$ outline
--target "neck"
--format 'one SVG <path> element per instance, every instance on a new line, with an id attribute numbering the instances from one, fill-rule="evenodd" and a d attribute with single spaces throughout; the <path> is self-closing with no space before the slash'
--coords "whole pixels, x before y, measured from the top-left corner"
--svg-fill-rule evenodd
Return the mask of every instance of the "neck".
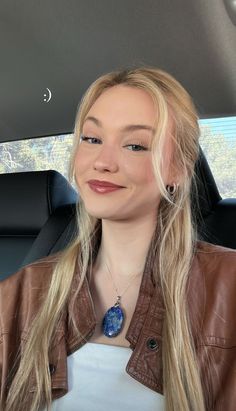
<path id="1" fill-rule="evenodd" d="M 149 247 L 155 226 L 155 222 L 145 219 L 138 222 L 121 222 L 106 220 L 102 220 L 102 239 L 96 263 L 96 268 L 107 271 L 107 266 L 115 277 L 129 278 L 130 277 L 137 273 L 142 273 L 143 271 Z"/>

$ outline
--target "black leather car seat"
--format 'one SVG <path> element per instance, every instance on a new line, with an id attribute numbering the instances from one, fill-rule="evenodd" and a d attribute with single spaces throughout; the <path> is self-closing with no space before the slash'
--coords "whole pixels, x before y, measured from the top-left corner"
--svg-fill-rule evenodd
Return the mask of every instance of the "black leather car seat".
<path id="1" fill-rule="evenodd" d="M 0 279 L 3 279 L 18 270 L 22 265 L 47 255 L 55 251 L 64 246 L 63 242 L 60 243 L 60 239 L 67 232 L 70 221 L 73 219 L 77 197 L 76 192 L 64 177 L 56 171 L 48 170 L 50 171 L 27 172 L 7 174 L 0 174 L 0 188 L 1 192 L 0 211 Z M 42 227 L 46 227 L 43 234 L 37 242 L 39 234 L 42 230 Z M 69 241 L 69 232 L 64 240 Z"/>
<path id="2" fill-rule="evenodd" d="M 204 154 L 201 149 L 199 158 L 196 164 L 197 192 L 193 187 L 193 200 L 192 202 L 194 211 L 197 216 L 197 223 L 199 238 L 208 242 L 230 248 L 236 249 L 236 198 L 224 199 L 220 196 L 218 189 L 211 171 Z"/>

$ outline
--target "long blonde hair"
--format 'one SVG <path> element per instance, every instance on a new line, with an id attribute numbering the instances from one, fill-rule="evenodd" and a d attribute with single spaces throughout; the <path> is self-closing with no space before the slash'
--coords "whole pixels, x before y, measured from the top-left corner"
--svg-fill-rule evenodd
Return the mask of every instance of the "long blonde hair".
<path id="1" fill-rule="evenodd" d="M 143 67 L 134 69 L 114 72 L 102 76 L 91 85 L 82 99 L 75 121 L 75 136 L 70 168 L 71 179 L 74 175 L 74 161 L 84 120 L 89 110 L 96 100 L 106 89 L 120 84 L 143 89 L 152 97 L 157 113 L 156 134 L 153 139 L 152 154 L 153 166 L 157 183 L 162 197 L 158 210 L 158 220 L 157 227 L 158 241 L 157 260 L 152 262 L 155 269 L 156 280 L 160 280 L 166 311 L 163 332 L 163 380 L 166 411 L 203 411 L 205 408 L 199 370 L 188 318 L 187 296 L 187 280 L 196 242 L 192 221 L 190 201 L 190 191 L 195 162 L 198 156 L 198 145 L 199 131 L 197 114 L 192 101 L 185 89 L 170 75 L 163 71 L 155 68 Z M 87 272 L 91 273 L 93 258 L 92 238 L 99 225 L 99 220 L 88 215 L 81 200 L 78 209 L 78 218 L 79 236 L 62 252 L 53 272 L 51 283 L 43 304 L 34 321 L 16 374 L 13 380 L 6 403 L 5 411 L 19 411 L 19 403 L 25 411 L 35 411 L 41 403 L 51 404 L 51 391 L 48 361 L 48 352 L 55 328 L 66 306 L 74 275 L 76 265 L 79 264 L 80 282 L 73 299 L 77 297 Z M 162 178 L 162 155 L 169 116 L 171 116 L 173 123 L 172 139 L 174 148 L 173 163 L 181 178 L 178 188 L 172 199 L 169 195 Z M 33 373 L 35 377 L 37 391 L 29 402 L 27 387 Z M 72 328 L 76 326 L 72 314 L 69 319 Z M 76 330 L 79 336 L 81 330 Z"/>

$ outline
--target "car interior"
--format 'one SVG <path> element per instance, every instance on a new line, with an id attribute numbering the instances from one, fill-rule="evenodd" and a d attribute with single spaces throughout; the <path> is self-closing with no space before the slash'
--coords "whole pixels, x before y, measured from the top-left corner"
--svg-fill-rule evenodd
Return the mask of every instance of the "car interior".
<path id="1" fill-rule="evenodd" d="M 91 82 L 103 73 L 120 68 L 144 65 L 159 67 L 173 75 L 190 93 L 198 110 L 200 119 L 236 116 L 236 8 L 234 0 L 155 0 L 141 1 L 127 0 L 98 2 L 94 0 L 46 1 L 37 2 L 9 0 L 0 3 L 1 90 L 0 97 L 0 156 L 2 143 L 73 133 L 75 115 L 84 92 Z M 4 279 L 25 265 L 61 250 L 68 245 L 77 233 L 76 220 L 76 205 L 80 199 L 71 183 L 59 172 L 50 168 L 43 170 L 15 172 L 11 170 L 0 173 L 0 281 Z M 224 246 L 236 249 L 236 198 L 223 198 L 219 191 L 216 180 L 202 148 L 196 165 L 197 187 L 192 186 L 192 203 L 196 217 L 199 239 Z"/>

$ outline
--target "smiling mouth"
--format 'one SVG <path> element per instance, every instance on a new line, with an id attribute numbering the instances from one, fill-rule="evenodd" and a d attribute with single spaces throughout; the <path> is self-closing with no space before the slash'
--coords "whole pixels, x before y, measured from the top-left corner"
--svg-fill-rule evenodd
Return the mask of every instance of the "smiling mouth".
<path id="1" fill-rule="evenodd" d="M 108 181 L 93 180 L 89 180 L 88 183 L 95 186 L 105 187 L 120 188 L 124 188 L 124 187 L 113 183 Z"/>
<path id="2" fill-rule="evenodd" d="M 121 186 L 119 186 L 109 182 L 106 182 L 94 180 L 91 180 L 87 182 L 91 190 L 95 192 L 100 194 L 104 194 L 116 191 L 121 189 L 125 187 Z"/>

